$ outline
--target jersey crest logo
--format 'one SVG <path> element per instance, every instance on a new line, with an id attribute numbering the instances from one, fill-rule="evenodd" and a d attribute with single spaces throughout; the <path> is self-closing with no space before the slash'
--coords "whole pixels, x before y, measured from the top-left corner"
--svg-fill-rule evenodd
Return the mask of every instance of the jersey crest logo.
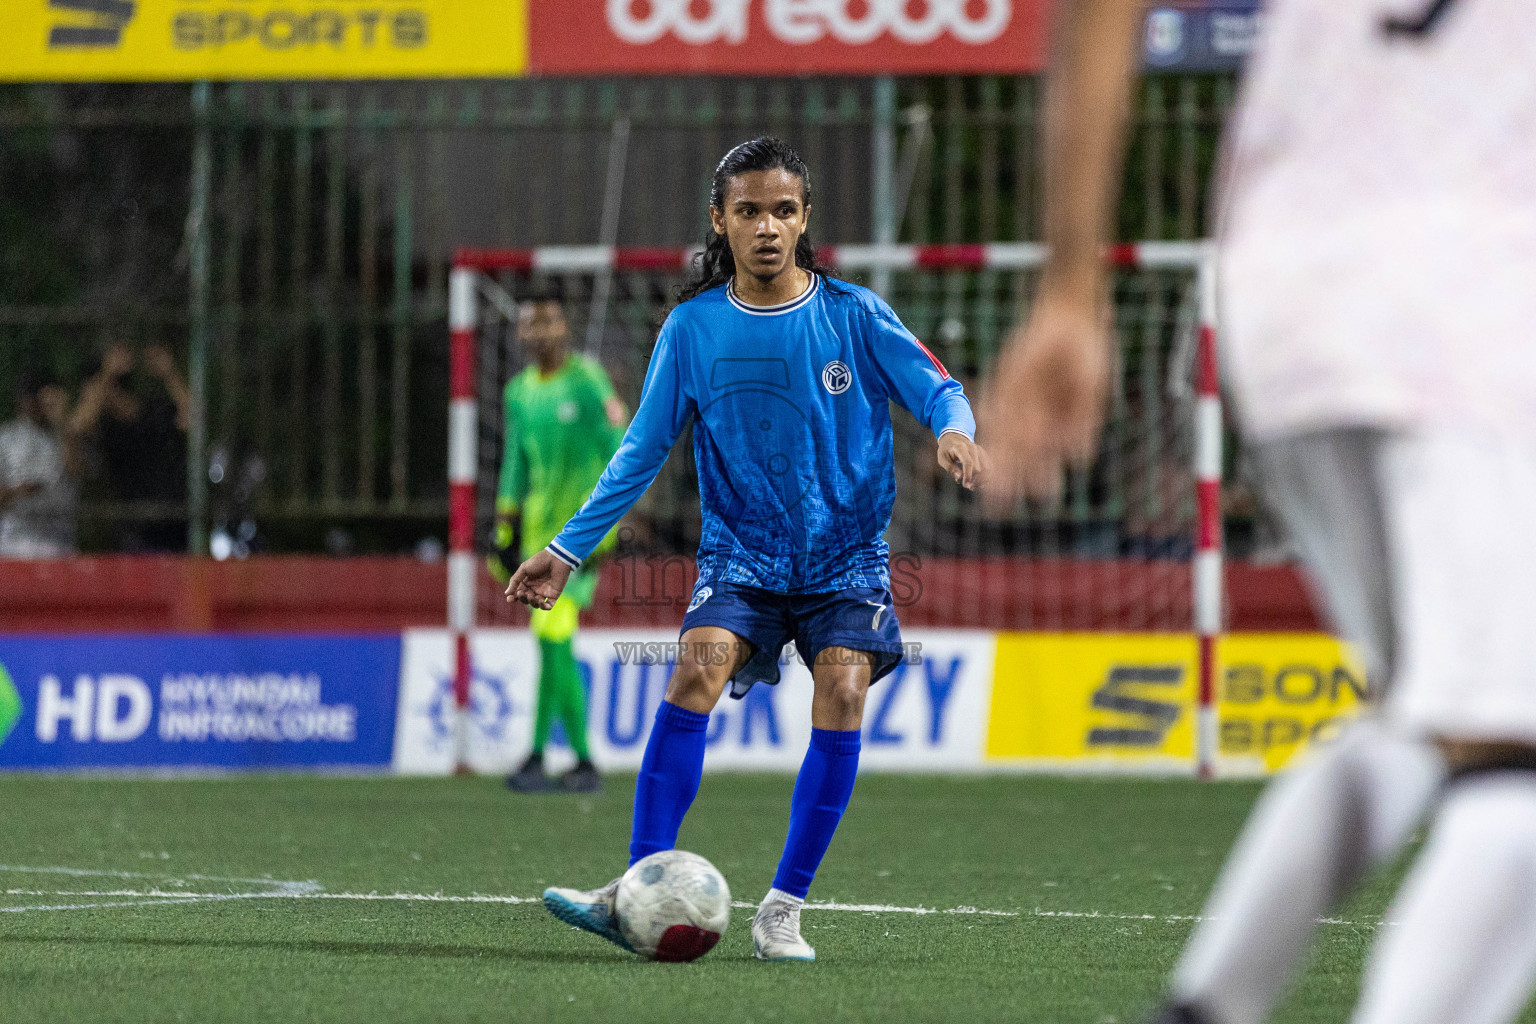
<path id="1" fill-rule="evenodd" d="M 713 594 L 712 588 L 708 586 L 704 586 L 695 593 L 686 610 L 687 612 L 691 612 L 695 610 L 708 600 Z"/>
<path id="2" fill-rule="evenodd" d="M 845 392 L 852 385 L 852 376 L 851 371 L 846 364 L 839 360 L 833 360 L 825 365 L 821 374 L 822 383 L 828 392 L 835 395 Z"/>

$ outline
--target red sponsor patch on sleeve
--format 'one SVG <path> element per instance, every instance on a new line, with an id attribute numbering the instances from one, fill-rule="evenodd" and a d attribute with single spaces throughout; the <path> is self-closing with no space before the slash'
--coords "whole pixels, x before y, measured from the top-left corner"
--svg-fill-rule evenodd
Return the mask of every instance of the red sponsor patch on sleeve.
<path id="1" fill-rule="evenodd" d="M 914 341 L 941 375 L 944 379 L 949 379 L 950 375 L 946 368 L 920 340 L 914 337 Z"/>

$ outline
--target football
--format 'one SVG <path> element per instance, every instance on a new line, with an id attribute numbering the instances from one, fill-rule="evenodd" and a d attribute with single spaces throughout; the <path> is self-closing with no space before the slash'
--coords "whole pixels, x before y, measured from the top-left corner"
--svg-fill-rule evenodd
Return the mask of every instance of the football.
<path id="1" fill-rule="evenodd" d="M 666 962 L 692 961 L 705 954 L 719 941 L 729 922 L 731 899 L 726 880 L 706 858 L 683 850 L 669 850 L 652 854 L 633 864 L 620 881 L 615 902 L 619 928 L 635 953 L 647 959 Z"/>

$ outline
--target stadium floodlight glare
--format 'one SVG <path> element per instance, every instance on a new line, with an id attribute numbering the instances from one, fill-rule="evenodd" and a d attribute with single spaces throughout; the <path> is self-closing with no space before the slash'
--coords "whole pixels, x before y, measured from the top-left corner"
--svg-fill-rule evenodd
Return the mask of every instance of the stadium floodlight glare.
<path id="1" fill-rule="evenodd" d="M 532 274 L 590 276 L 624 273 L 681 275 L 699 248 L 586 245 L 508 249 L 462 248 L 454 253 L 449 288 L 450 353 L 448 626 L 453 639 L 455 716 L 454 763 L 467 771 L 471 667 L 469 638 L 476 625 L 477 575 L 475 544 L 479 429 L 478 412 L 482 325 L 489 321 L 516 321 L 512 298 L 496 283 L 495 276 Z M 1216 708 L 1216 642 L 1223 629 L 1224 588 L 1221 489 L 1223 454 L 1223 416 L 1218 384 L 1214 247 L 1208 241 L 1150 241 L 1117 244 L 1106 250 L 1106 261 L 1128 271 L 1179 272 L 1189 277 L 1192 322 L 1176 341 L 1176 355 L 1170 359 L 1170 390 L 1189 399 L 1191 446 L 1179 455 L 1193 484 L 1193 514 L 1189 523 L 1188 621 L 1198 643 L 1194 770 L 1203 779 L 1215 774 L 1218 736 Z M 1047 252 L 1038 242 L 974 244 L 820 245 L 817 256 L 827 268 L 855 274 L 880 269 L 906 273 L 981 272 L 1026 272 L 1040 269 Z"/>

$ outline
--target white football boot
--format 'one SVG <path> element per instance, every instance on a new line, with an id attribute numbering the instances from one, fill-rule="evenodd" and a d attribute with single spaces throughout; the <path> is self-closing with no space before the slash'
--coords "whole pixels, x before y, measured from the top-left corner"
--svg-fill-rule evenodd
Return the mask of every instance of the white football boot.
<path id="1" fill-rule="evenodd" d="M 801 937 L 800 914 L 805 900 L 771 888 L 759 908 L 752 924 L 752 934 L 756 958 L 769 961 L 815 961 L 815 950 Z"/>
<path id="2" fill-rule="evenodd" d="M 600 936 L 628 951 L 633 951 L 619 927 L 616 912 L 616 896 L 620 879 L 616 879 L 604 886 L 590 891 L 551 887 L 544 890 L 543 899 L 547 910 L 564 923 Z"/>

